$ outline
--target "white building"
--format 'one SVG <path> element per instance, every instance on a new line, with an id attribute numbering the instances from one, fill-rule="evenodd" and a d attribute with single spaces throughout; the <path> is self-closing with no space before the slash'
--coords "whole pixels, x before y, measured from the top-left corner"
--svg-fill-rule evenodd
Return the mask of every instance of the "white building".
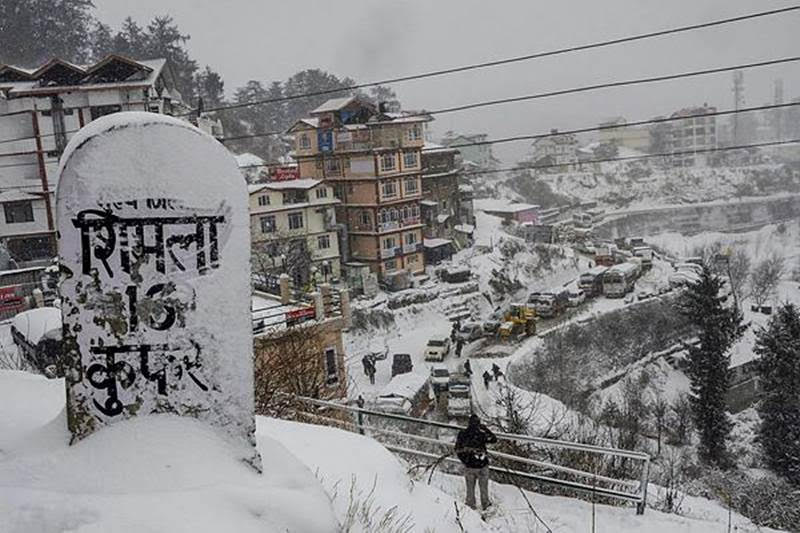
<path id="1" fill-rule="evenodd" d="M 534 165 L 540 165 L 546 167 L 544 170 L 553 172 L 561 170 L 550 165 L 570 165 L 578 162 L 578 141 L 574 134 L 563 134 L 557 135 L 559 130 L 553 129 L 550 136 L 537 139 L 532 145 L 532 151 L 531 160 Z"/>
<path id="2" fill-rule="evenodd" d="M 670 134 L 670 147 L 673 154 L 673 165 L 686 167 L 695 166 L 707 166 L 712 153 L 707 151 L 715 149 L 717 144 L 716 116 L 701 116 L 710 113 L 716 112 L 716 108 L 705 104 L 701 107 L 684 108 L 672 114 L 671 118 L 688 117 L 683 120 L 678 120 L 671 123 Z"/>
<path id="3" fill-rule="evenodd" d="M 341 274 L 341 256 L 334 208 L 340 201 L 333 196 L 333 187 L 315 179 L 295 179 L 284 181 L 276 181 L 250 186 L 251 237 L 253 242 L 254 272 L 257 277 L 261 271 L 277 274 L 284 272 L 289 273 L 298 288 L 312 280 L 321 282 L 339 279 Z"/>
<path id="4" fill-rule="evenodd" d="M 99 117 L 116 112 L 132 110 L 169 114 L 180 114 L 188 111 L 176 86 L 174 77 L 165 59 L 135 61 L 124 57 L 111 55 L 92 65 L 78 66 L 59 59 L 53 59 L 36 69 L 23 69 L 8 65 L 0 66 L 0 200 L 4 212 L 0 219 L 0 239 L 4 239 L 13 257 L 20 263 L 48 260 L 55 255 L 54 202 L 59 157 L 72 135 L 85 125 Z M 210 133 L 218 133 L 218 123 L 201 119 Z"/>

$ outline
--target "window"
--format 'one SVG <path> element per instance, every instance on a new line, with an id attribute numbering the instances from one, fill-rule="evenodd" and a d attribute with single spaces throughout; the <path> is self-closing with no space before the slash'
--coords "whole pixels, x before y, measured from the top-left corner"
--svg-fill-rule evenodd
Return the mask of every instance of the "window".
<path id="1" fill-rule="evenodd" d="M 381 171 L 390 171 L 395 170 L 396 166 L 396 159 L 394 153 L 386 153 L 381 156 L 381 166 L 380 164 Z"/>
<path id="2" fill-rule="evenodd" d="M 370 212 L 365 210 L 360 212 L 360 224 L 365 227 L 371 227 L 371 219 Z"/>
<path id="3" fill-rule="evenodd" d="M 103 116 L 122 111 L 120 105 L 107 105 L 105 106 L 94 106 L 90 107 L 90 111 L 91 119 L 94 120 Z"/>
<path id="4" fill-rule="evenodd" d="M 8 224 L 16 223 L 33 222 L 34 220 L 33 213 L 32 202 L 28 201 L 19 201 L 15 202 L 8 202 L 3 204 L 5 215 L 5 219 Z"/>
<path id="5" fill-rule="evenodd" d="M 261 233 L 273 233 L 276 227 L 275 218 L 274 214 L 266 216 L 260 217 Z"/>
<path id="6" fill-rule="evenodd" d="M 419 258 L 418 259 L 418 254 L 412 254 L 414 255 L 410 255 L 405 258 L 406 263 L 410 263 L 409 264 L 413 263 L 417 263 Z"/>
<path id="7" fill-rule="evenodd" d="M 330 159 L 325 159 L 325 165 L 326 173 L 332 175 L 341 175 L 341 170 L 340 161 L 335 158 Z"/>
<path id="8" fill-rule="evenodd" d="M 404 168 L 416 168 L 418 163 L 417 152 L 405 152 L 403 155 L 403 162 Z"/>
<path id="9" fill-rule="evenodd" d="M 416 194 L 418 191 L 418 185 L 416 177 L 405 178 L 405 190 L 406 194 Z"/>
<path id="10" fill-rule="evenodd" d="M 328 196 L 328 191 L 327 187 L 323 186 L 316 189 L 316 198 L 320 199 L 323 198 L 327 198 Z"/>
<path id="11" fill-rule="evenodd" d="M 387 198 L 395 197 L 397 194 L 397 189 L 395 181 L 386 181 L 381 184 L 382 190 L 382 197 Z"/>
<path id="12" fill-rule="evenodd" d="M 330 247 L 330 236 L 328 235 L 322 235 L 318 236 L 317 241 L 318 249 L 329 249 Z"/>
<path id="13" fill-rule="evenodd" d="M 260 195 L 258 198 L 258 205 L 261 206 L 266 206 L 270 204 L 269 197 L 267 194 L 263 194 L 265 195 Z"/>
<path id="14" fill-rule="evenodd" d="M 304 203 L 308 201 L 307 195 L 305 191 L 293 190 L 295 191 L 288 191 L 283 193 L 283 204 L 291 204 Z"/>
<path id="15" fill-rule="evenodd" d="M 293 212 L 288 214 L 289 229 L 292 230 L 299 229 L 303 228 L 303 216 L 302 212 Z"/>
<path id="16" fill-rule="evenodd" d="M 417 242 L 417 234 L 415 233 L 406 233 L 405 236 L 406 245 L 410 246 L 416 244 Z"/>
<path id="17" fill-rule="evenodd" d="M 341 200 L 343 197 L 343 189 L 341 185 L 339 184 L 334 184 L 333 191 L 333 193 L 334 197 Z"/>
<path id="18" fill-rule="evenodd" d="M 395 259 L 391 259 L 384 262 L 384 267 L 385 271 L 391 271 L 396 270 L 397 266 L 397 262 Z"/>
<path id="19" fill-rule="evenodd" d="M 421 126 L 418 124 L 413 125 L 413 126 L 406 130 L 406 136 L 407 140 L 412 141 L 420 140 L 422 137 Z"/>
<path id="20" fill-rule="evenodd" d="M 336 349 L 332 347 L 326 349 L 324 353 L 326 376 L 326 385 L 336 385 L 339 381 L 337 364 Z"/>
<path id="21" fill-rule="evenodd" d="M 388 237 L 384 239 L 384 249 L 394 249 L 396 246 L 396 242 L 394 237 Z"/>
<path id="22" fill-rule="evenodd" d="M 298 148 L 301 149 L 309 149 L 311 148 L 311 144 L 309 136 L 306 134 L 301 134 L 298 139 Z"/>

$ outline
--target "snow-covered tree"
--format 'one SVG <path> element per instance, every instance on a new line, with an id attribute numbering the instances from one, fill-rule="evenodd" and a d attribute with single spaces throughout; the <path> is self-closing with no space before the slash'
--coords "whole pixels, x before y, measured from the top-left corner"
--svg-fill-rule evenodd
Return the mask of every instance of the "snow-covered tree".
<path id="1" fill-rule="evenodd" d="M 773 255 L 763 260 L 756 265 L 751 272 L 749 281 L 751 297 L 757 306 L 761 306 L 769 300 L 774 295 L 784 271 L 784 258 L 774 253 Z"/>
<path id="2" fill-rule="evenodd" d="M 758 369 L 761 380 L 760 402 L 758 408 L 762 421 L 759 431 L 759 437 L 769 465 L 777 473 L 796 485 L 800 485 L 800 315 L 796 306 L 787 303 L 779 308 L 766 327 L 757 332 L 757 338 L 754 350 L 760 357 L 758 361 Z"/>
<path id="3" fill-rule="evenodd" d="M 725 306 L 720 294 L 725 282 L 705 266 L 699 281 L 689 286 L 679 305 L 680 311 L 694 322 L 698 329 L 699 345 L 688 347 L 688 366 L 687 373 L 691 382 L 691 395 L 690 399 L 694 421 L 700 437 L 698 454 L 704 462 L 725 467 L 729 461 L 726 445 L 726 440 L 732 426 L 727 414 L 726 399 L 730 378 L 729 364 L 730 360 L 729 349 L 745 330 L 741 313 L 736 306 Z"/>

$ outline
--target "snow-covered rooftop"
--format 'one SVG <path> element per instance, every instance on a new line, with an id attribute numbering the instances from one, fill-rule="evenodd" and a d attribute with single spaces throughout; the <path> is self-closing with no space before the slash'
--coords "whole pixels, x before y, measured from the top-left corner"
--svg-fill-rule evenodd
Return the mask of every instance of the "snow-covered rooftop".
<path id="1" fill-rule="evenodd" d="M 411 372 L 394 376 L 381 392 L 379 396 L 386 397 L 394 396 L 408 399 L 412 399 L 428 382 L 428 378 L 425 374 L 414 372 Z"/>
<path id="2" fill-rule="evenodd" d="M 429 248 L 435 248 L 447 245 L 452 244 L 452 240 L 441 238 L 433 238 L 429 239 L 424 239 L 423 242 L 424 247 Z"/>
<path id="3" fill-rule="evenodd" d="M 350 97 L 333 98 L 328 100 L 310 112 L 312 114 L 317 114 L 321 113 L 337 111 L 345 107 L 354 101 L 357 98 L 354 96 L 348 96 Z"/>
<path id="4" fill-rule="evenodd" d="M 262 184 L 267 188 L 273 190 L 284 190 L 299 189 L 308 190 L 322 183 L 321 180 L 319 180 L 308 178 L 301 179 L 280 181 L 273 181 Z"/>

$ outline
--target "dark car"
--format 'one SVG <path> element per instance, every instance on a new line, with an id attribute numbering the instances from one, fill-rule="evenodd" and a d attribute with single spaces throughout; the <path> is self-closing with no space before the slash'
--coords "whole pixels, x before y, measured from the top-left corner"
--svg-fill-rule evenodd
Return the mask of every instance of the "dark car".
<path id="1" fill-rule="evenodd" d="M 398 354 L 393 354 L 392 365 L 392 377 L 402 374 L 409 373 L 413 370 L 413 365 L 410 354 L 400 353 Z"/>

